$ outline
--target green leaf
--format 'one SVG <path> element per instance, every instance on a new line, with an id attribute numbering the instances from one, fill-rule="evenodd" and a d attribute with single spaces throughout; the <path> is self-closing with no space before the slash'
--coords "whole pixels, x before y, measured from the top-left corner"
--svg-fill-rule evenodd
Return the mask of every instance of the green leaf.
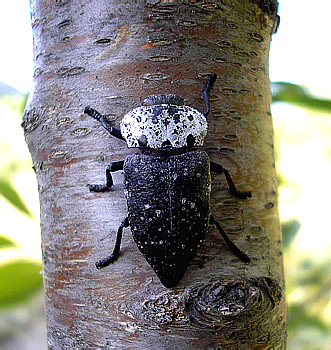
<path id="1" fill-rule="evenodd" d="M 16 243 L 10 238 L 4 235 L 0 234 L 0 249 L 7 248 L 11 248 L 16 247 Z"/>
<path id="2" fill-rule="evenodd" d="M 41 263 L 23 260 L 10 260 L 1 265 L 0 266 L 0 308 L 6 308 L 14 306 L 24 301 L 35 292 L 39 290 L 42 286 L 42 277 L 40 273 L 42 269 Z"/>
<path id="3" fill-rule="evenodd" d="M 288 248 L 298 232 L 301 226 L 300 222 L 299 221 L 295 219 L 292 219 L 281 223 L 283 224 L 282 225 L 282 229 L 283 245 L 284 249 Z"/>
<path id="4" fill-rule="evenodd" d="M 16 208 L 31 218 L 33 217 L 32 213 L 30 211 L 23 201 L 19 194 L 9 182 L 2 180 L 0 180 L 0 194 Z"/>
<path id="5" fill-rule="evenodd" d="M 24 94 L 22 98 L 22 102 L 20 104 L 20 114 L 23 115 L 25 108 L 29 95 L 29 93 L 25 94 Z"/>
<path id="6" fill-rule="evenodd" d="M 300 107 L 313 109 L 328 113 L 331 113 L 331 100 L 318 98 L 310 94 L 304 87 L 290 83 L 284 82 L 276 82 L 272 84 L 272 91 L 273 89 L 272 98 L 273 102 L 285 102 L 289 103 L 294 104 Z"/>

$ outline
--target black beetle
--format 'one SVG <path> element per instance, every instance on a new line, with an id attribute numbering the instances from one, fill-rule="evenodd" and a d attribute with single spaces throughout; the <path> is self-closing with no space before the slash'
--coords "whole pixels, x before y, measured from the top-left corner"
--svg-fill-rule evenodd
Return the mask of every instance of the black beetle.
<path id="1" fill-rule="evenodd" d="M 210 195 L 211 185 L 210 172 L 224 173 L 232 195 L 243 199 L 251 196 L 250 192 L 237 190 L 227 170 L 220 165 L 210 161 L 206 152 L 199 150 L 207 133 L 207 122 L 206 117 L 209 113 L 209 93 L 217 77 L 214 72 L 209 78 L 202 92 L 206 109 L 204 113 L 185 105 L 183 99 L 174 94 L 152 95 L 146 98 L 140 106 L 125 114 L 120 125 L 120 130 L 110 126 L 106 118 L 88 106 L 83 112 L 100 121 L 110 134 L 120 139 L 126 140 L 128 147 L 139 148 L 140 154 L 130 155 L 123 161 L 111 162 L 106 169 L 106 184 L 89 186 L 90 191 L 99 192 L 111 189 L 113 183 L 111 172 L 124 169 L 124 186 L 128 210 L 128 216 L 119 225 L 115 247 L 111 255 L 97 262 L 96 267 L 100 269 L 114 262 L 119 254 L 123 228 L 130 226 L 133 237 L 139 249 L 156 273 L 163 285 L 169 288 L 177 285 L 205 239 L 209 224 L 215 225 L 234 254 L 244 261 L 249 262 L 250 258 L 233 244 L 217 221 L 210 214 Z"/>

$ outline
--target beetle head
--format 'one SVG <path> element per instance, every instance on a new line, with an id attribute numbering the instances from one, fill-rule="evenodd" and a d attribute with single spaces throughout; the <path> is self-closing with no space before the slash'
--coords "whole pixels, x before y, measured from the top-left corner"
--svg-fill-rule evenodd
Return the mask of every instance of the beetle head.
<path id="1" fill-rule="evenodd" d="M 151 95 L 144 99 L 142 103 L 142 106 L 150 106 L 166 104 L 172 105 L 183 106 L 184 104 L 184 100 L 180 97 L 174 94 L 160 94 L 158 95 Z"/>
<path id="2" fill-rule="evenodd" d="M 201 147 L 207 132 L 207 121 L 203 114 L 191 107 L 184 105 L 183 99 L 173 94 L 165 94 L 163 95 L 152 95 L 147 97 L 143 102 L 141 106 L 130 111 L 123 118 L 120 125 L 122 135 L 125 139 L 129 148 L 148 148 L 160 150 L 169 150 L 183 148 Z"/>

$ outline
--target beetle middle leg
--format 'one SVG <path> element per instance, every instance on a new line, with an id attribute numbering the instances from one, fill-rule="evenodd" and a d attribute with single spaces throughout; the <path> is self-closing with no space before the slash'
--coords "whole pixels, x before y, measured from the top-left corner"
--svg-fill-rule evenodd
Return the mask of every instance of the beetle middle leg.
<path id="1" fill-rule="evenodd" d="M 100 269 L 109 265 L 114 262 L 119 255 L 121 242 L 122 237 L 123 229 L 129 226 L 129 221 L 127 216 L 121 223 L 118 229 L 116 241 L 114 249 L 111 255 L 100 260 L 95 263 L 96 269 Z"/>
<path id="2" fill-rule="evenodd" d="M 111 173 L 119 170 L 123 170 L 124 161 L 116 161 L 118 162 L 113 162 L 108 165 L 106 169 L 106 183 L 104 184 L 95 184 L 89 185 L 89 188 L 90 192 L 103 192 L 109 190 L 114 185 Z"/>
<path id="3" fill-rule="evenodd" d="M 219 164 L 216 163 L 211 161 L 210 164 L 210 168 L 211 172 L 212 172 L 220 174 L 224 173 L 228 184 L 229 186 L 229 193 L 236 197 L 242 199 L 250 198 L 252 196 L 250 191 L 243 191 L 237 190 L 229 173 L 224 167 Z"/>
<path id="4" fill-rule="evenodd" d="M 225 241 L 232 252 L 243 261 L 248 263 L 250 262 L 250 258 L 235 245 L 230 239 L 221 226 L 214 218 L 211 214 L 209 223 L 212 225 L 216 225 L 216 226 L 218 230 L 221 234 L 224 240 Z"/>

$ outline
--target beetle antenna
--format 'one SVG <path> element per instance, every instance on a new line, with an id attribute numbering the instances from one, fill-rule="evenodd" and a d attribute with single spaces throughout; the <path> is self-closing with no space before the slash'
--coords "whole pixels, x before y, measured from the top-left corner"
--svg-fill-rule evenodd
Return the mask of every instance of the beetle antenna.
<path id="1" fill-rule="evenodd" d="M 113 127 L 109 126 L 108 122 L 105 116 L 104 116 L 94 109 L 90 107 L 85 107 L 84 112 L 86 114 L 99 121 L 108 132 L 113 136 L 119 139 L 124 140 L 120 130 Z"/>
<path id="2" fill-rule="evenodd" d="M 205 109 L 204 116 L 207 117 L 209 113 L 210 109 L 209 96 L 210 91 L 212 88 L 216 80 L 217 76 L 215 73 L 212 73 L 212 74 L 208 79 L 205 85 L 204 89 L 202 93 L 204 99 Z"/>

